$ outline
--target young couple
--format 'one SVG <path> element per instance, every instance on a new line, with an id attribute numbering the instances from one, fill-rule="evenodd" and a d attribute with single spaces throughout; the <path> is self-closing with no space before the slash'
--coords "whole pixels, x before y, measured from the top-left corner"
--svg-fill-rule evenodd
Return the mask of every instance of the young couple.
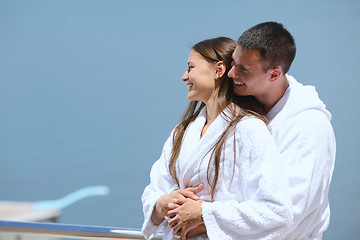
<path id="1" fill-rule="evenodd" d="M 322 239 L 322 234 L 328 227 L 330 214 L 328 198 L 328 192 L 334 166 L 335 154 L 335 137 L 330 121 L 331 116 L 318 96 L 314 87 L 301 85 L 292 77 L 286 74 L 295 56 L 296 50 L 294 39 L 281 23 L 266 22 L 257 25 L 244 32 L 236 42 L 226 37 L 222 37 L 201 41 L 192 47 L 188 60 L 188 68 L 182 77 L 188 88 L 187 98 L 190 103 L 180 123 L 174 128 L 164 146 L 160 159 L 153 164 L 150 176 L 151 183 L 145 188 L 142 198 L 145 221 L 142 230 L 145 238 L 149 239 L 159 231 L 164 231 L 164 239 Z"/>

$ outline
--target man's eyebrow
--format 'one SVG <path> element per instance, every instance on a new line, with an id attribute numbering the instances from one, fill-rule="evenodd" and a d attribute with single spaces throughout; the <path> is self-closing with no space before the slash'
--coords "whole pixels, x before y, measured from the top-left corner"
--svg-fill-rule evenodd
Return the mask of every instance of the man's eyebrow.
<path id="1" fill-rule="evenodd" d="M 250 70 L 241 64 L 235 64 L 237 65 L 243 70 L 248 71 Z"/>
<path id="2" fill-rule="evenodd" d="M 250 70 L 241 64 L 236 63 L 234 56 L 234 54 L 231 55 L 232 59 L 232 64 L 235 65 L 239 66 L 242 70 L 248 71 Z"/>

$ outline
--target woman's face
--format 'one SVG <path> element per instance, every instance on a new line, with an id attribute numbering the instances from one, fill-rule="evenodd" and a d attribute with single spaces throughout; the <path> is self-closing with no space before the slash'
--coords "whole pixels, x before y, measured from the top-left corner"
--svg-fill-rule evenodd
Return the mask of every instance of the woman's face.
<path id="1" fill-rule="evenodd" d="M 210 98 L 214 97 L 215 85 L 215 70 L 200 54 L 193 50 L 189 53 L 188 64 L 188 68 L 185 72 L 182 77 L 182 81 L 186 82 L 188 88 L 188 92 L 187 99 L 190 101 L 202 101 L 206 104 L 210 99 Z"/>

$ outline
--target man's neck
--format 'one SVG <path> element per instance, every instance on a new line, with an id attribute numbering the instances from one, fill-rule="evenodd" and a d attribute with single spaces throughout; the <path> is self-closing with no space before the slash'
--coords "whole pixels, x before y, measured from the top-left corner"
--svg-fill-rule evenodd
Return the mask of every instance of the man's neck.
<path id="1" fill-rule="evenodd" d="M 287 79 L 285 75 L 275 83 L 274 84 L 270 90 L 269 88 L 269 93 L 271 93 L 265 96 L 258 98 L 258 102 L 259 101 L 265 106 L 265 110 L 267 114 L 282 97 L 287 89 L 289 85 L 289 81 Z"/>

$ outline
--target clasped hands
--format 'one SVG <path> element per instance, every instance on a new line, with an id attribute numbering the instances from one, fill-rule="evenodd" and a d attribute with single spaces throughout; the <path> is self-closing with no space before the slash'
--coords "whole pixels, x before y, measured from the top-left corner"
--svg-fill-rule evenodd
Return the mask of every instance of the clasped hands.
<path id="1" fill-rule="evenodd" d="M 203 201 L 201 200 L 195 195 L 203 189 L 203 184 L 198 185 L 200 186 L 195 187 L 191 187 L 184 189 L 178 189 L 171 192 L 160 197 L 157 202 L 154 209 L 152 216 L 152 220 L 154 224 L 158 225 L 162 222 L 164 218 L 168 221 L 168 226 L 172 229 L 172 233 L 176 238 L 184 240 L 187 238 L 195 236 L 207 232 L 202 218 L 201 205 Z"/>

